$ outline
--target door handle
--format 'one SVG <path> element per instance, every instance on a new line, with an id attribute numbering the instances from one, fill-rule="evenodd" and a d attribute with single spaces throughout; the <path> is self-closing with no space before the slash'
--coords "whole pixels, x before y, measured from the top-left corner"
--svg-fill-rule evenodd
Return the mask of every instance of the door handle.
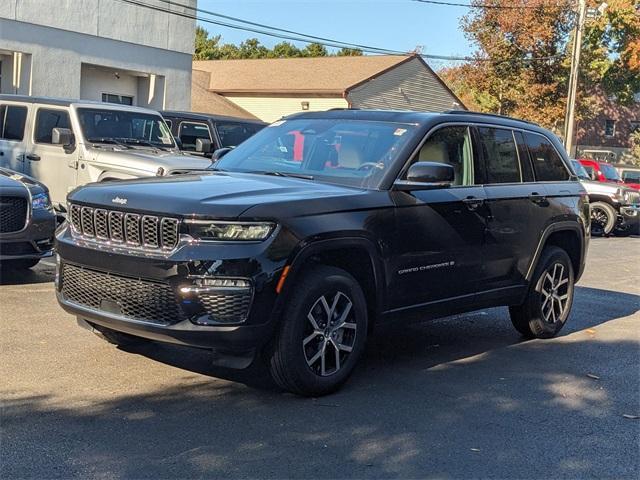
<path id="1" fill-rule="evenodd" d="M 41 159 L 41 157 L 39 155 L 35 154 L 27 154 L 25 158 L 31 161 L 40 161 Z"/>
<path id="2" fill-rule="evenodd" d="M 547 200 L 545 196 L 537 193 L 538 192 L 534 192 L 529 195 L 529 200 L 536 204 L 544 206 L 544 205 L 548 204 Z"/>
<path id="3" fill-rule="evenodd" d="M 468 196 L 468 197 L 462 200 L 462 202 L 466 205 L 469 210 L 473 211 L 477 210 L 478 207 L 483 204 L 484 200 L 484 199 L 479 198 L 472 196 Z"/>

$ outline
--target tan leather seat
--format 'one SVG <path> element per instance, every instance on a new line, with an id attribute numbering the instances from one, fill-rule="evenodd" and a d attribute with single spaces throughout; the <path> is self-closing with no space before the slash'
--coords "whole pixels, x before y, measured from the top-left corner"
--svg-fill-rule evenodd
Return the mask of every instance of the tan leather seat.
<path id="1" fill-rule="evenodd" d="M 357 148 L 356 145 L 350 142 L 344 142 L 340 147 L 338 155 L 338 166 L 342 168 L 356 169 L 359 168 L 362 163 L 362 158 L 360 149 Z"/>

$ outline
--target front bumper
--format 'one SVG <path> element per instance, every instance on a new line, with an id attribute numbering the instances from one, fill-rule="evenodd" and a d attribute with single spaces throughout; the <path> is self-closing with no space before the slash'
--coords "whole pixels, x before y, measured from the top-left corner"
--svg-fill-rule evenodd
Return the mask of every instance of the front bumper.
<path id="1" fill-rule="evenodd" d="M 275 287 L 286 259 L 278 260 L 269 241 L 244 245 L 238 244 L 185 244 L 166 257 L 148 255 L 143 252 L 119 252 L 85 244 L 72 237 L 68 227 L 58 233 L 56 241 L 58 260 L 56 287 L 58 301 L 65 310 L 90 324 L 153 340 L 202 348 L 211 348 L 224 352 L 238 352 L 255 351 L 271 339 L 275 329 L 276 317 L 273 313 L 277 298 Z M 243 279 L 243 283 L 250 285 L 249 289 L 243 288 L 202 286 L 205 279 Z"/>
<path id="2" fill-rule="evenodd" d="M 640 205 L 633 205 L 629 206 L 620 206 L 620 217 L 619 222 L 616 228 L 626 230 L 632 233 L 640 233 Z"/>
<path id="3" fill-rule="evenodd" d="M 54 213 L 48 210 L 33 210 L 33 211 L 25 227 L 21 231 L 0 234 L 0 260 L 27 259 L 31 259 L 48 257 L 53 255 L 54 238 L 54 234 L 56 226 L 56 217 Z"/>

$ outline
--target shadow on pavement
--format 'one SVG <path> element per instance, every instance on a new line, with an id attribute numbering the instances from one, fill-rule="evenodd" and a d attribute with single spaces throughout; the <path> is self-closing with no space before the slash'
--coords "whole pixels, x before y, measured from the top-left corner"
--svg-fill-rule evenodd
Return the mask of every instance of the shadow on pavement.
<path id="1" fill-rule="evenodd" d="M 0 269 L 0 286 L 5 285 L 23 285 L 53 282 L 55 277 L 55 266 L 47 264 L 41 262 L 35 267 L 31 269 Z"/>
<path id="2" fill-rule="evenodd" d="M 73 408 L 56 398 L 12 395 L 2 409 L 2 476 L 6 478 L 29 477 L 224 478 L 356 478 L 423 477 L 576 478 L 594 477 L 637 478 L 640 461 L 637 451 L 640 422 L 623 418 L 622 414 L 640 414 L 639 379 L 624 376 L 638 363 L 638 340 L 613 340 L 581 332 L 617 319 L 625 323 L 640 307 L 639 296 L 578 286 L 572 317 L 559 339 L 524 342 L 511 327 L 505 309 L 493 309 L 419 325 L 392 325 L 379 329 L 370 344 L 363 364 L 341 392 L 319 399 L 303 399 L 264 388 L 246 388 L 252 381 L 238 377 L 239 383 L 204 380 L 137 395 L 114 395 L 113 399 Z M 171 347 L 149 345 L 135 353 L 195 372 L 216 376 L 221 372 L 206 367 L 206 353 Z M 606 301 L 608 309 L 593 308 Z"/>

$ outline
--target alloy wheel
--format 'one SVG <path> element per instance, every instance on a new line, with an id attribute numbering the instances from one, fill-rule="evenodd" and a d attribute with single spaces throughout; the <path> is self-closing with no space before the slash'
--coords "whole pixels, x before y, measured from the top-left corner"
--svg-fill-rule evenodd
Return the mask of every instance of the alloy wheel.
<path id="1" fill-rule="evenodd" d="M 347 360 L 355 345 L 357 330 L 357 325 L 354 318 L 353 301 L 343 292 L 338 291 L 329 295 L 323 295 L 317 299 L 307 314 L 307 318 L 302 345 L 307 364 L 314 373 L 320 376 L 331 376 L 340 370 Z"/>
<path id="2" fill-rule="evenodd" d="M 561 321 L 568 307 L 570 290 L 568 269 L 561 263 L 554 263 L 550 268 L 545 271 L 542 282 L 541 289 L 542 299 L 541 308 L 544 321 L 548 323 L 556 323 Z"/>
<path id="3" fill-rule="evenodd" d="M 591 210 L 591 219 L 592 231 L 596 234 L 603 234 L 607 225 L 609 220 L 608 213 L 602 209 L 594 206 Z"/>

